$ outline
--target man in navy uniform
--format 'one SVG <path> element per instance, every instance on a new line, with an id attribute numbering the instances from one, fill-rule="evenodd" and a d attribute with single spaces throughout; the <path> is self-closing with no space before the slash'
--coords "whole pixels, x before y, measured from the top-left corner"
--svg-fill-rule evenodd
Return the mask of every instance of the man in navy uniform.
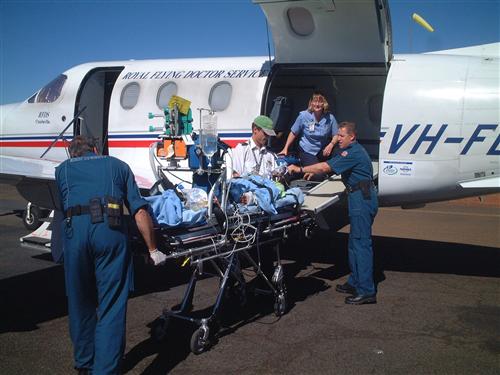
<path id="1" fill-rule="evenodd" d="M 337 292 L 352 294 L 345 299 L 345 303 L 356 305 L 370 303 L 376 303 L 376 293 L 373 278 L 373 255 L 371 233 L 371 228 L 378 209 L 377 193 L 372 181 L 373 173 L 371 160 L 367 152 L 356 140 L 356 131 L 355 124 L 351 122 L 343 122 L 339 125 L 338 142 L 341 149 L 341 153 L 326 161 L 301 168 L 294 165 L 288 166 L 289 172 L 310 174 L 325 173 L 331 173 L 340 174 L 348 192 L 348 204 L 350 223 L 350 229 L 348 251 L 351 274 L 347 282 L 336 286 Z"/>
<path id="2" fill-rule="evenodd" d="M 167 257 L 156 249 L 152 220 L 146 208 L 147 202 L 141 197 L 132 172 L 127 164 L 113 157 L 96 155 L 92 142 L 83 136 L 76 136 L 70 144 L 69 149 L 71 158 L 61 163 L 56 169 L 56 180 L 65 217 L 61 228 L 64 250 L 64 267 L 69 316 L 70 334 L 74 347 L 74 355 L 75 367 L 80 374 L 119 374 L 121 361 L 125 346 L 125 325 L 128 294 L 133 288 L 132 260 L 128 245 L 127 226 L 122 217 L 123 203 L 134 218 L 149 250 L 152 262 L 156 265 L 163 263 Z"/>

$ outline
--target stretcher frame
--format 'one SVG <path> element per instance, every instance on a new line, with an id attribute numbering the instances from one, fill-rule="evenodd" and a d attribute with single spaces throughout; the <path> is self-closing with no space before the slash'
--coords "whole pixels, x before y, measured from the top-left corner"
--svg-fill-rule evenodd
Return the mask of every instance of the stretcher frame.
<path id="1" fill-rule="evenodd" d="M 242 261 L 248 262 L 255 277 L 263 281 L 265 289 L 254 288 L 253 293 L 273 295 L 275 316 L 279 317 L 286 313 L 287 307 L 284 273 L 280 255 L 280 246 L 291 231 L 314 225 L 312 218 L 295 206 L 284 207 L 275 215 L 269 215 L 262 211 L 242 214 L 236 212 L 229 216 L 224 213 L 228 211 L 227 201 L 229 185 L 226 180 L 225 173 L 221 174 L 209 193 L 208 221 L 206 225 L 182 230 L 163 228 L 157 229 L 168 259 L 188 258 L 193 269 L 182 300 L 176 309 L 165 309 L 152 327 L 151 333 L 155 340 L 162 340 L 167 333 L 171 319 L 179 319 L 193 323 L 198 327 L 191 336 L 190 349 L 195 354 L 201 354 L 215 342 L 221 306 L 228 291 L 236 285 L 240 304 L 246 303 L 246 293 L 250 291 L 240 267 Z M 208 276 L 220 277 L 219 287 L 213 304 L 207 316 L 195 317 L 191 312 L 197 282 Z M 271 279 L 262 271 L 260 261 L 260 250 L 265 247 L 272 247 L 275 257 L 273 263 L 274 271 Z M 220 186 L 221 190 L 220 207 L 214 206 L 214 193 Z M 215 271 L 215 275 L 205 271 L 205 264 L 210 264 Z M 258 260 L 254 259 L 250 252 L 256 248 Z M 242 216 L 248 221 L 240 229 Z M 240 242 L 238 234 L 248 239 Z M 247 230 L 254 231 L 249 240 Z"/>

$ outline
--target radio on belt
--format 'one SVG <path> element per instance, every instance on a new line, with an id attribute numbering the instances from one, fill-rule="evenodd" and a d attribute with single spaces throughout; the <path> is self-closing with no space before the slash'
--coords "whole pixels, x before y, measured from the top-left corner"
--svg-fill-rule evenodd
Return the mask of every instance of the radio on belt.
<path id="1" fill-rule="evenodd" d="M 108 218 L 108 226 L 112 229 L 117 229 L 121 227 L 121 223 L 123 211 L 123 205 L 121 200 L 114 198 L 110 196 L 106 196 L 106 206 Z"/>

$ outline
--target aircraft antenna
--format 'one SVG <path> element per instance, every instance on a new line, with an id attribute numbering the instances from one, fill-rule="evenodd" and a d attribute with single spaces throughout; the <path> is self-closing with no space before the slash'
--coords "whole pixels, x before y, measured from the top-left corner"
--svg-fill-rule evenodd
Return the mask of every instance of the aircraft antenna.
<path id="1" fill-rule="evenodd" d="M 58 140 L 66 131 L 73 123 L 84 111 L 87 107 L 85 105 L 75 116 L 71 121 L 59 134 L 40 157 L 41 158 L 43 158 L 50 149 L 55 145 Z"/>

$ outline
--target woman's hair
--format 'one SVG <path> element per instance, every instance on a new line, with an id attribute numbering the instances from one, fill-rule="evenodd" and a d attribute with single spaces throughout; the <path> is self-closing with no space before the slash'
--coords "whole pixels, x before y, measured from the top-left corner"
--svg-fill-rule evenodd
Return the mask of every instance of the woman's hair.
<path id="1" fill-rule="evenodd" d="M 68 149 L 71 157 L 78 157 L 82 156 L 86 153 L 92 151 L 94 147 L 94 142 L 90 139 L 84 136 L 81 135 L 77 135 L 79 136 L 74 137 L 69 146 Z"/>
<path id="2" fill-rule="evenodd" d="M 313 112 L 312 105 L 313 101 L 317 98 L 321 98 L 323 101 L 323 112 L 325 112 L 325 113 L 329 111 L 329 105 L 327 100 L 325 96 L 322 92 L 318 91 L 314 91 L 309 101 L 307 110 L 312 113 Z"/>

